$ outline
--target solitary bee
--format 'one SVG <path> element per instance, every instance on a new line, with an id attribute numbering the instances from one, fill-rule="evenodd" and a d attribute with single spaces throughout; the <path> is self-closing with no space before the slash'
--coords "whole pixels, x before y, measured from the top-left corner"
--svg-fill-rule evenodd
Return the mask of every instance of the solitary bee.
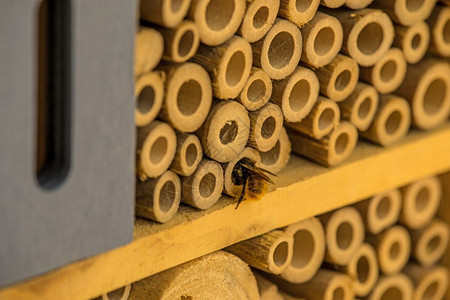
<path id="1" fill-rule="evenodd" d="M 236 210 L 240 204 L 244 199 L 255 200 L 259 200 L 266 192 L 268 183 L 274 184 L 274 183 L 267 174 L 274 176 L 277 176 L 269 171 L 262 168 L 257 167 L 255 161 L 249 158 L 244 157 L 236 164 L 233 170 L 232 175 L 232 180 L 234 184 L 239 186 L 243 185 L 242 191 L 237 203 Z"/>

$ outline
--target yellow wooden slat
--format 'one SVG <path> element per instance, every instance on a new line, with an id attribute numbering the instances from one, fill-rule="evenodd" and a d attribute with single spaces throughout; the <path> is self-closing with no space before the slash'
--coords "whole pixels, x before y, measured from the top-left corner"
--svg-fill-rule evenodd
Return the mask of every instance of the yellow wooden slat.
<path id="1" fill-rule="evenodd" d="M 160 225 L 138 219 L 135 225 L 135 237 L 132 243 L 122 247 L 63 267 L 35 278 L 4 288 L 0 292 L 0 299 L 87 299 L 130 283 L 237 242 L 333 209 L 353 203 L 385 190 L 405 184 L 423 177 L 450 170 L 450 123 L 432 132 L 412 132 L 403 142 L 386 149 L 361 142 L 347 163 L 331 169 L 326 169 L 301 158 L 293 157 L 288 166 L 277 179 L 277 189 L 267 194 L 262 200 L 255 202 L 245 202 L 236 210 L 233 200 L 224 198 L 213 208 L 204 212 L 199 212 L 187 207 L 182 207 L 176 217 L 167 224 Z"/>

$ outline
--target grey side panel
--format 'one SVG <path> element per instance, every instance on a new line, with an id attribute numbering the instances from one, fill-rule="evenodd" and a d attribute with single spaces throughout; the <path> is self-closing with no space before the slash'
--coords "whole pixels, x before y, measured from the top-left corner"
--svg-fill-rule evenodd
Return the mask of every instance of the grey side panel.
<path id="1" fill-rule="evenodd" d="M 135 141 L 133 91 L 133 58 L 135 15 L 135 1 L 111 0 L 72 0 L 72 73 L 71 77 L 72 109 L 71 166 L 70 172 L 64 183 L 55 190 L 45 190 L 38 183 L 36 177 L 37 79 L 37 11 L 40 0 L 0 0 L 0 287 L 52 269 L 67 263 L 117 247 L 131 241 L 132 237 L 134 214 L 134 147 Z"/>

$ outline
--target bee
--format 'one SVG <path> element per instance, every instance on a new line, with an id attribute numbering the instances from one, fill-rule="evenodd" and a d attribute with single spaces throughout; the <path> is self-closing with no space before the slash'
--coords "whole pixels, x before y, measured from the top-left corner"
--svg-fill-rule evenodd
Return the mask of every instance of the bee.
<path id="1" fill-rule="evenodd" d="M 267 191 L 268 183 L 275 184 L 268 175 L 276 176 L 275 174 L 269 171 L 262 168 L 256 166 L 256 162 L 250 158 L 244 157 L 236 164 L 232 172 L 232 180 L 235 185 L 239 186 L 243 186 L 242 190 L 235 208 L 237 209 L 240 204 L 244 199 L 255 200 L 259 200 L 265 193 Z"/>

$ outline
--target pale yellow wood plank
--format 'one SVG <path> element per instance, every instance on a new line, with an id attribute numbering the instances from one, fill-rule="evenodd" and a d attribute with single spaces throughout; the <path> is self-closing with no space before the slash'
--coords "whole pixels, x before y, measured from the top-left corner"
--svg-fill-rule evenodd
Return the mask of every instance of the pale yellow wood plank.
<path id="1" fill-rule="evenodd" d="M 186 207 L 182 207 L 179 214 L 169 223 L 158 225 L 142 220 L 136 220 L 134 242 L 120 248 L 63 267 L 44 275 L 0 290 L 0 299 L 33 299 L 37 297 L 41 299 L 86 299 L 114 289 L 237 242 L 345 205 L 353 203 L 385 190 L 405 184 L 423 177 L 450 170 L 450 123 L 434 131 L 427 133 L 413 132 L 402 142 L 392 147 L 384 149 L 365 143 L 360 144 L 348 162 L 341 166 L 330 169 L 324 168 L 300 158 L 293 157 L 285 171 L 277 179 L 278 188 L 257 202 L 243 202 L 237 211 L 232 200 L 225 198 L 221 199 L 218 205 L 206 212 L 198 212 Z"/>

